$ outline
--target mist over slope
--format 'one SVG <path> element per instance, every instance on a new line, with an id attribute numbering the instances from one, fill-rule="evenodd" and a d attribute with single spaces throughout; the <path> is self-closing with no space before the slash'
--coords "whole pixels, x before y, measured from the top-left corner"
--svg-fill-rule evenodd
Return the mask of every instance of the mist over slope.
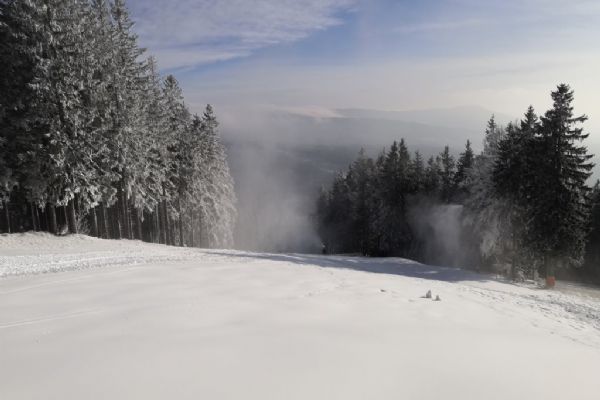
<path id="1" fill-rule="evenodd" d="M 411 149 L 418 150 L 426 157 L 440 152 L 447 143 L 455 155 L 462 151 L 467 140 L 471 140 L 476 151 L 480 148 L 486 122 L 494 112 L 478 107 L 459 107 L 446 109 L 405 111 L 387 111 L 360 109 L 340 109 L 317 114 L 300 110 L 271 110 L 250 115 L 241 123 L 225 116 L 222 128 L 222 135 L 228 148 L 230 167 L 236 183 L 239 217 L 236 232 L 236 247 L 247 250 L 313 252 L 321 250 L 321 244 L 311 220 L 316 198 L 321 187 L 329 184 L 335 175 L 350 164 L 362 147 L 373 157 L 394 141 L 404 138 Z M 499 123 L 506 123 L 512 119 L 504 115 L 495 115 Z"/>

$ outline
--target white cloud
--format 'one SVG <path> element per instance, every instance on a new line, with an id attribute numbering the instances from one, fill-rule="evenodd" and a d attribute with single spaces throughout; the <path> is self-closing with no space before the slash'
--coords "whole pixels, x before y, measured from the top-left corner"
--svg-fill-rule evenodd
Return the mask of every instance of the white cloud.
<path id="1" fill-rule="evenodd" d="M 144 0 L 133 0 L 131 4 L 132 14 L 137 23 L 136 30 L 140 36 L 141 43 L 157 55 L 161 66 L 170 68 L 187 67 L 246 56 L 258 49 L 272 45 L 292 42 L 306 37 L 312 33 L 340 24 L 338 13 L 349 10 L 355 5 L 357 0 L 183 0 L 160 2 Z"/>

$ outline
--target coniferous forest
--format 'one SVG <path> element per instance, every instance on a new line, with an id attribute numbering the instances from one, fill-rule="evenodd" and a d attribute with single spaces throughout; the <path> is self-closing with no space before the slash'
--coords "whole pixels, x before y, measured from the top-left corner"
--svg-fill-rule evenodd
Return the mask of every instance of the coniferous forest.
<path id="1" fill-rule="evenodd" d="M 218 134 L 218 122 L 211 106 L 207 106 L 202 115 L 192 115 L 185 104 L 181 88 L 174 76 L 160 77 L 155 60 L 140 47 L 124 0 L 0 0 L 0 212 L 0 231 L 17 232 L 32 230 L 56 233 L 85 233 L 104 238 L 134 238 L 168 245 L 222 247 L 232 245 L 232 231 L 236 215 L 234 191 L 224 149 Z"/>
<path id="2" fill-rule="evenodd" d="M 373 160 L 362 151 L 346 171 L 337 176 L 330 188 L 323 190 L 318 201 L 316 218 L 325 253 L 358 253 L 376 256 L 401 256 L 444 265 L 453 264 L 500 271 L 515 280 L 540 275 L 548 277 L 575 273 L 579 278 L 599 280 L 600 273 L 600 185 L 588 186 L 593 165 L 583 141 L 588 137 L 582 126 L 587 117 L 575 115 L 572 105 L 574 94 L 569 85 L 561 84 L 552 93 L 553 107 L 542 116 L 536 115 L 533 107 L 529 107 L 521 120 L 501 127 L 491 118 L 487 124 L 481 154 L 475 154 L 469 141 L 456 160 L 447 145 L 439 155 L 426 159 L 417 151 L 411 154 L 404 140 L 394 143 Z M 452 240 L 458 245 L 454 248 L 435 243 L 434 232 L 441 225 L 444 230 L 445 241 Z"/>

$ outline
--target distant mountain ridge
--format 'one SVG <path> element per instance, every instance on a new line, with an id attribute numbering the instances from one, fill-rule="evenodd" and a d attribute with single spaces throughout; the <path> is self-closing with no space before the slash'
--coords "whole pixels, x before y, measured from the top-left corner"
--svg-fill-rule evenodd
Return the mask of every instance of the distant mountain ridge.
<path id="1" fill-rule="evenodd" d="M 356 108 L 336 109 L 337 114 L 349 118 L 362 118 L 388 120 L 411 122 L 434 126 L 461 129 L 465 129 L 471 131 L 479 131 L 485 127 L 485 123 L 493 114 L 498 123 L 502 124 L 506 124 L 515 118 L 502 113 L 497 113 L 479 106 L 459 106 L 448 108 L 418 109 L 412 110 L 392 111 Z"/>
<path id="2" fill-rule="evenodd" d="M 447 143 L 455 153 L 464 147 L 466 140 L 471 140 L 476 150 L 482 144 L 486 123 L 493 114 L 500 125 L 515 119 L 503 114 L 495 114 L 491 111 L 475 106 L 466 106 L 444 109 L 419 110 L 411 111 L 392 111 L 361 109 L 335 109 L 327 114 L 315 116 L 292 110 L 272 110 L 265 112 L 259 124 L 246 123 L 242 126 L 223 126 L 223 136 L 230 141 L 256 142 L 296 147 L 335 146 L 355 146 L 358 152 L 361 147 L 379 149 L 389 146 L 392 142 L 404 138 L 412 150 L 418 150 L 424 153 L 439 152 Z"/>

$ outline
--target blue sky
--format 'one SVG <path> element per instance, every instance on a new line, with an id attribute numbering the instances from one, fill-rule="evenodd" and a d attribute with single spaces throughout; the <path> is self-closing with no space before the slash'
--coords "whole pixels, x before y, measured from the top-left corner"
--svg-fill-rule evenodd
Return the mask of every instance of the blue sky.
<path id="1" fill-rule="evenodd" d="M 192 109 L 208 102 L 232 116 L 235 110 L 274 107 L 328 114 L 337 108 L 354 107 L 396 110 L 476 105 L 518 117 L 531 102 L 541 111 L 549 106 L 549 91 L 560 82 L 570 83 L 576 91 L 576 109 L 591 116 L 590 126 L 600 126 L 594 119 L 600 108 L 600 1 L 594 0 L 451 0 L 446 1 L 362 0 L 172 0 L 168 2 L 153 0 L 130 0 L 129 5 L 142 43 L 156 56 L 164 73 L 173 72 L 180 80 Z"/>

